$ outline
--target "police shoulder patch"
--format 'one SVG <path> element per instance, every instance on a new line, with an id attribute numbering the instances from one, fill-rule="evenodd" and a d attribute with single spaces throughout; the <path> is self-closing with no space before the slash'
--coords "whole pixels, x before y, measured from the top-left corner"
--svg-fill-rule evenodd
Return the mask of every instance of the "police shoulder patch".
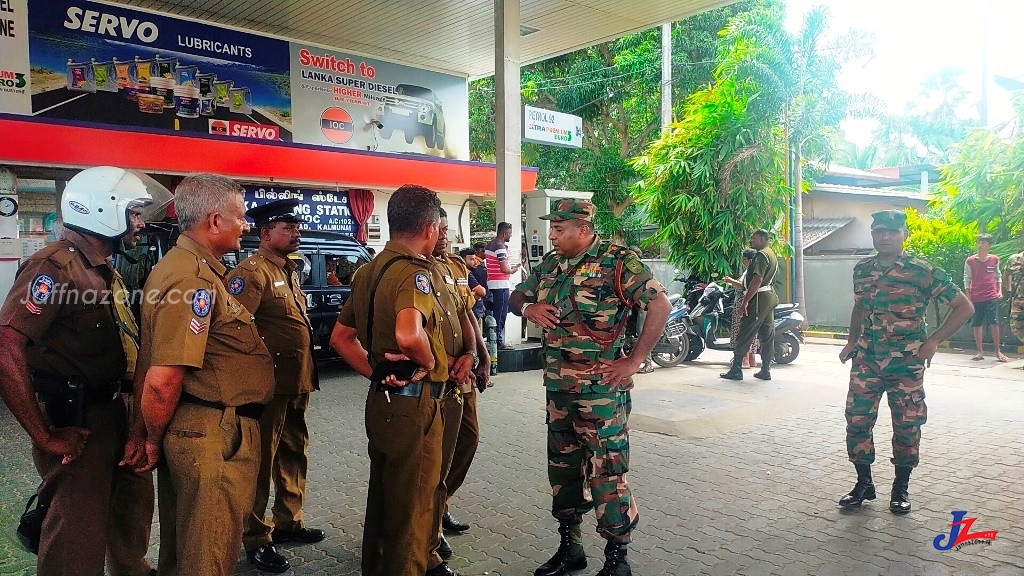
<path id="1" fill-rule="evenodd" d="M 423 273 L 417 273 L 414 279 L 415 285 L 418 290 L 425 294 L 430 294 L 431 290 L 431 287 L 429 279 L 427 275 Z"/>
<path id="2" fill-rule="evenodd" d="M 627 270 L 634 274 L 638 274 L 642 273 L 644 269 L 644 265 L 641 261 L 634 257 L 627 257 L 625 264 Z"/>
<path id="3" fill-rule="evenodd" d="M 235 276 L 229 281 L 228 286 L 228 291 L 233 295 L 239 295 L 244 289 L 245 285 L 245 281 L 241 277 Z"/>
<path id="4" fill-rule="evenodd" d="M 31 287 L 31 294 L 33 299 L 38 302 L 41 303 L 45 302 L 51 295 L 55 285 L 55 281 L 51 276 L 44 274 L 40 274 L 33 279 Z"/>
<path id="5" fill-rule="evenodd" d="M 192 302 L 192 308 L 195 315 L 201 318 L 208 316 L 210 314 L 212 307 L 212 295 L 207 289 L 199 289 L 195 291 Z"/>

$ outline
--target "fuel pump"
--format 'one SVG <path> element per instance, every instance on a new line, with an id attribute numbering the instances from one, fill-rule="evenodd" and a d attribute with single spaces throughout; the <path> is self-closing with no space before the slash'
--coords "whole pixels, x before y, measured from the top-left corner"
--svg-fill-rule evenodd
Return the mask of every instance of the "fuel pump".
<path id="1" fill-rule="evenodd" d="M 540 264 L 543 258 L 552 247 L 548 237 L 550 229 L 550 222 L 540 218 L 550 213 L 552 201 L 568 198 L 591 200 L 592 193 L 588 192 L 541 189 L 543 190 L 534 190 L 524 194 L 526 208 L 525 213 L 524 240 L 528 252 L 524 256 L 523 261 L 528 273 L 532 271 L 533 267 Z M 531 339 L 540 339 L 544 332 L 537 324 L 527 322 L 527 337 Z"/>

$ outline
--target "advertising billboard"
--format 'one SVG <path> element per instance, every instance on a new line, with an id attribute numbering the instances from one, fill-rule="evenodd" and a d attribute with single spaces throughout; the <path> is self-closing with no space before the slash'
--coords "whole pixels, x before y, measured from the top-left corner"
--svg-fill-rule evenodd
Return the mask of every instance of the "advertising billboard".
<path id="1" fill-rule="evenodd" d="M 411 153 L 468 160 L 468 117 L 467 80 L 463 77 L 427 71 L 152 12 L 86 0 L 2 0 L 0 15 L 0 113 L 28 115 L 53 121 L 125 126 L 146 131 L 179 132 L 192 136 L 287 142 L 369 151 Z"/>

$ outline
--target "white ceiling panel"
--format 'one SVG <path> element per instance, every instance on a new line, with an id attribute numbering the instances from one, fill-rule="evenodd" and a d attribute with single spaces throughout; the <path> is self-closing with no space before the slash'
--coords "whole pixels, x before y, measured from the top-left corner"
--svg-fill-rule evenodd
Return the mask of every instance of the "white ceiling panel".
<path id="1" fill-rule="evenodd" d="M 112 0 L 113 3 L 147 9 L 325 46 L 401 63 L 474 77 L 492 75 L 494 68 L 493 0 Z M 521 23 L 540 30 L 521 39 L 521 58 L 525 65 L 670 21 L 678 20 L 702 11 L 727 4 L 734 0 L 521 0 Z"/>

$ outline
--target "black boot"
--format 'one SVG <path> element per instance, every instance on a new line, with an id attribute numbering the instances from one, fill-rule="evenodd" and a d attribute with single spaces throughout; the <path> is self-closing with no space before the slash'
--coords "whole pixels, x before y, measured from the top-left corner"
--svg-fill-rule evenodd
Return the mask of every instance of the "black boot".
<path id="1" fill-rule="evenodd" d="M 871 478 L 871 468 L 870 464 L 855 464 L 858 478 L 857 482 L 851 492 L 841 498 L 839 502 L 840 506 L 847 509 L 856 509 L 861 507 L 863 501 L 876 499 L 876 491 Z"/>
<path id="2" fill-rule="evenodd" d="M 632 576 L 631 568 L 627 560 L 627 544 L 609 541 L 605 548 L 605 561 L 602 569 L 596 576 Z"/>
<path id="3" fill-rule="evenodd" d="M 534 576 L 562 576 L 571 571 L 584 569 L 587 565 L 587 560 L 583 548 L 579 523 L 560 523 L 558 530 L 561 536 L 559 548 L 552 558 L 535 570 Z"/>
<path id="4" fill-rule="evenodd" d="M 719 374 L 721 378 L 732 380 L 743 380 L 742 361 L 740 358 L 734 358 L 728 372 Z"/>
<path id="5" fill-rule="evenodd" d="M 770 367 L 770 362 L 762 360 L 762 365 L 759 371 L 753 375 L 754 377 L 762 380 L 769 381 L 771 380 Z"/>
<path id="6" fill-rule="evenodd" d="M 895 479 L 893 484 L 889 508 L 892 513 L 901 515 L 911 512 L 911 505 L 908 492 L 909 479 L 912 471 L 912 467 L 906 466 L 896 466 L 895 471 Z"/>

